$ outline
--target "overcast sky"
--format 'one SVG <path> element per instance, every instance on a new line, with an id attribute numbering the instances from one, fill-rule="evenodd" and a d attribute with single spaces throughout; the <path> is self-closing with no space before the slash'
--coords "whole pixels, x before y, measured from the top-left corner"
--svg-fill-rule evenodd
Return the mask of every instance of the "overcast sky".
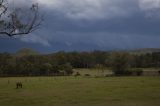
<path id="1" fill-rule="evenodd" d="M 0 38 L 0 52 L 5 52 L 3 51 L 12 52 L 16 51 L 21 48 L 32 48 L 38 51 L 45 52 L 52 52 L 61 50 L 70 51 L 78 50 L 82 51 L 86 50 L 90 51 L 91 50 L 103 50 L 124 49 L 147 48 L 160 48 L 160 0 L 13 0 L 9 0 L 9 6 L 13 6 L 13 2 L 15 6 L 27 6 L 33 3 L 38 2 L 40 6 L 41 11 L 45 16 L 43 24 L 40 29 L 33 33 L 23 37 L 17 38 Z"/>

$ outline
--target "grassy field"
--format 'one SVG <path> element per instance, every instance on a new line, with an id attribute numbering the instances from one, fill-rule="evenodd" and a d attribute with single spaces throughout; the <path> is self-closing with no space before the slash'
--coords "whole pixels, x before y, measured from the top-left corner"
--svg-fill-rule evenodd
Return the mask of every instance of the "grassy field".
<path id="1" fill-rule="evenodd" d="M 93 77 L 96 76 L 101 76 L 112 75 L 113 73 L 111 69 L 108 68 L 104 69 L 103 68 L 103 73 L 101 69 L 74 69 L 74 72 L 78 72 L 83 76 L 86 74 L 88 74 Z M 158 68 L 140 68 L 143 70 L 143 74 L 141 75 L 148 76 L 159 76 L 160 75 L 158 71 L 160 71 L 160 69 Z"/>
<path id="2" fill-rule="evenodd" d="M 105 77 L 101 78 L 85 77 L 80 77 L 76 78 L 72 77 L 24 77 L 20 78 L 0 78 L 0 105 L 3 106 L 160 106 L 160 77 Z M 22 81 L 23 83 L 23 88 L 21 89 L 16 89 L 16 85 L 14 84 L 18 81 Z"/>

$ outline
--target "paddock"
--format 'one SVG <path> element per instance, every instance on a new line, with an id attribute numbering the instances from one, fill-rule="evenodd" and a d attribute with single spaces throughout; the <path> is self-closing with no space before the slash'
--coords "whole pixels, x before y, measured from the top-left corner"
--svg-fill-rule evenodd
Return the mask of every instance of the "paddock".
<path id="1" fill-rule="evenodd" d="M 160 101 L 160 77 L 158 76 L 152 77 L 154 76 L 128 77 L 97 77 L 99 78 L 91 77 L 84 77 L 80 76 L 75 78 L 74 76 L 65 76 L 63 77 L 16 77 L 4 78 L 0 78 L 0 104 L 4 106 L 60 106 L 74 106 L 128 106 L 159 106 L 160 104 L 159 99 Z M 24 84 L 22 89 L 16 89 L 15 86 L 16 81 L 20 81 Z"/>

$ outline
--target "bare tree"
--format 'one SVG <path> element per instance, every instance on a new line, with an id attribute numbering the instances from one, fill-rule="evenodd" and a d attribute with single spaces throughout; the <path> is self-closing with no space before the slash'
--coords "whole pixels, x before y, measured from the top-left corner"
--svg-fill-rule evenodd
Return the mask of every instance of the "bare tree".
<path id="1" fill-rule="evenodd" d="M 27 9 L 25 7 L 23 8 L 15 8 L 11 10 L 11 9 L 9 10 L 8 4 L 6 0 L 0 0 L 0 35 L 6 35 L 10 37 L 17 35 L 23 35 L 28 34 L 32 32 L 38 28 L 39 28 L 40 24 L 41 26 L 42 19 L 43 21 L 42 17 L 39 12 L 39 8 L 38 3 L 34 4 L 32 4 L 31 8 Z"/>

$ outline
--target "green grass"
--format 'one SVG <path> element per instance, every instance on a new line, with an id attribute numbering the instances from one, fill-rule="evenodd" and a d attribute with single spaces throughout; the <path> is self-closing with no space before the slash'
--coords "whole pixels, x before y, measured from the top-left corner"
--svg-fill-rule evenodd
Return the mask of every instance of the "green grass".
<path id="1" fill-rule="evenodd" d="M 77 78 L 71 77 L 23 77 L 21 78 L 0 78 L 0 105 L 3 106 L 160 106 L 160 77 L 105 77 L 101 78 L 79 77 Z M 22 81 L 23 83 L 23 88 L 21 89 L 16 89 L 16 84 L 15 86 L 16 81 Z M 8 82 L 9 79 L 9 84 Z"/>

